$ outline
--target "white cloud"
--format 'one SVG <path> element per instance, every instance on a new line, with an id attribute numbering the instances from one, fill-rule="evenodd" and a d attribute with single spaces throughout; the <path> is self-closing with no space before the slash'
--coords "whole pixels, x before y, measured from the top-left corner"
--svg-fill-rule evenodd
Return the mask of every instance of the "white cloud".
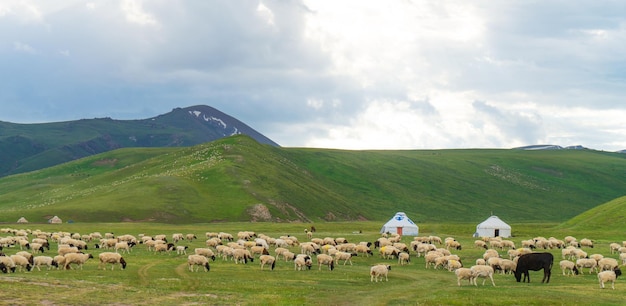
<path id="1" fill-rule="evenodd" d="M 139 0 L 123 0 L 121 3 L 121 8 L 128 22 L 138 24 L 144 26 L 153 26 L 158 24 L 158 22 L 153 15 L 146 12 L 143 7 L 143 1 Z"/>
<path id="2" fill-rule="evenodd" d="M 19 42 L 15 42 L 13 43 L 14 47 L 14 50 L 20 52 L 32 54 L 34 54 L 38 52 L 31 46 L 25 43 Z"/>

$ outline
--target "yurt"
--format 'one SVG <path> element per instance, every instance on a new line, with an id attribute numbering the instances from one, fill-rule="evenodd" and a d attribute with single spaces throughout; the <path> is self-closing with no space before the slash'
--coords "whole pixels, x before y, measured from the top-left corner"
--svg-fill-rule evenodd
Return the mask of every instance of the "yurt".
<path id="1" fill-rule="evenodd" d="M 397 212 L 394 217 L 390 219 L 387 223 L 384 224 L 379 233 L 396 233 L 400 235 L 417 236 L 419 231 L 418 226 L 409 218 L 408 218 L 404 212 Z"/>
<path id="2" fill-rule="evenodd" d="M 506 223 L 496 216 L 494 214 L 481 223 L 477 225 L 475 234 L 473 235 L 476 237 L 498 237 L 507 238 L 511 237 L 511 227 Z"/>
<path id="3" fill-rule="evenodd" d="M 62 222 L 62 221 L 58 216 L 54 216 L 54 217 L 48 220 L 48 223 L 55 224 L 61 224 Z"/>
<path id="4" fill-rule="evenodd" d="M 18 222 L 16 223 L 26 223 L 30 222 L 24 217 L 22 217 L 16 221 Z"/>

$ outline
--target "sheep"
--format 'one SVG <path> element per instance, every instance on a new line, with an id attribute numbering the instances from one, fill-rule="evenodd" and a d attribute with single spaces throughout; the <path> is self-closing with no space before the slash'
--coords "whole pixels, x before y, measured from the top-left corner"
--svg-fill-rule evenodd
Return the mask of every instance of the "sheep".
<path id="1" fill-rule="evenodd" d="M 121 250 L 126 253 L 130 253 L 131 249 L 131 247 L 135 245 L 135 243 L 134 242 L 120 241 L 121 242 L 117 242 L 114 246 L 115 251 L 117 252 L 120 250 Z"/>
<path id="2" fill-rule="evenodd" d="M 4 263 L 0 262 L 0 270 L 1 272 L 7 274 L 5 273 L 9 273 L 8 272 L 6 265 Z"/>
<path id="3" fill-rule="evenodd" d="M 185 238 L 186 240 L 191 242 L 195 239 L 197 239 L 197 236 L 196 235 L 192 233 L 189 233 L 185 235 Z"/>
<path id="4" fill-rule="evenodd" d="M 116 264 L 120 264 L 123 271 L 126 268 L 127 264 L 123 257 L 119 253 L 115 252 L 104 252 L 100 254 L 99 255 L 99 259 L 100 263 L 99 264 L 98 269 L 103 268 L 103 270 L 106 270 L 106 264 L 110 263 L 111 265 L 111 270 L 113 270 Z"/>
<path id="5" fill-rule="evenodd" d="M 270 265 L 271 270 L 274 270 L 275 266 L 276 259 L 274 256 L 263 254 L 265 255 L 260 255 L 259 259 L 261 263 L 261 269 L 262 271 L 265 265 Z"/>
<path id="6" fill-rule="evenodd" d="M 622 265 L 626 265 L 626 253 L 620 253 L 619 257 L 622 263 Z"/>
<path id="7" fill-rule="evenodd" d="M 437 249 L 436 245 L 428 243 L 424 243 L 417 245 L 415 249 L 413 250 L 417 252 L 417 257 L 421 257 L 422 254 L 426 255 L 428 252 L 437 250 Z"/>
<path id="8" fill-rule="evenodd" d="M 172 243 L 166 243 L 168 244 L 163 243 L 159 243 L 155 245 L 154 246 L 154 250 L 155 254 L 158 253 L 166 252 L 169 254 L 170 251 L 174 249 L 175 245 Z"/>
<path id="9" fill-rule="evenodd" d="M 296 256 L 293 252 L 287 251 L 285 252 L 283 252 L 282 255 L 285 261 L 291 260 L 295 260 Z"/>
<path id="10" fill-rule="evenodd" d="M 380 277 L 382 282 L 382 277 L 384 276 L 386 281 L 388 281 L 388 273 L 391 269 L 391 265 L 381 264 L 377 264 L 379 265 L 372 266 L 370 269 L 370 280 L 372 283 L 375 279 L 376 283 Z"/>
<path id="11" fill-rule="evenodd" d="M 395 247 L 391 245 L 387 245 L 382 247 L 381 247 L 379 251 L 381 257 L 386 259 L 397 258 L 397 257 L 400 252 L 400 250 Z"/>
<path id="12" fill-rule="evenodd" d="M 33 264 L 33 254 L 30 253 L 26 251 L 19 251 L 15 254 L 18 255 L 20 255 L 26 258 L 31 265 Z"/>
<path id="13" fill-rule="evenodd" d="M 336 264 L 339 264 L 339 260 L 343 260 L 344 261 L 343 264 L 344 265 L 348 262 L 350 262 L 350 265 L 353 265 L 351 258 L 352 256 L 356 256 L 356 254 L 354 254 L 347 252 L 342 252 L 340 251 L 334 254 L 335 258 Z"/>
<path id="14" fill-rule="evenodd" d="M 611 243 L 609 246 L 611 254 L 617 253 L 620 251 L 618 251 L 621 246 L 617 243 Z"/>
<path id="15" fill-rule="evenodd" d="M 209 238 L 209 239 L 205 241 L 205 245 L 209 247 L 217 247 L 217 245 L 222 245 L 222 241 L 220 239 L 213 237 L 214 238 Z"/>
<path id="16" fill-rule="evenodd" d="M 613 270 L 619 266 L 617 265 L 619 265 L 617 260 L 613 258 L 602 258 L 602 259 L 598 261 L 598 267 L 599 271 L 602 271 Z"/>
<path id="17" fill-rule="evenodd" d="M 80 269 L 82 270 L 83 268 L 83 264 L 89 259 L 94 258 L 92 254 L 86 253 L 69 253 L 64 255 L 65 259 L 64 269 L 68 270 L 71 269 L 71 265 L 72 263 L 77 264 Z"/>
<path id="18" fill-rule="evenodd" d="M 488 248 L 486 242 L 482 240 L 475 240 L 474 245 L 477 248 L 482 248 L 486 249 Z"/>
<path id="19" fill-rule="evenodd" d="M 443 256 L 440 252 L 436 251 L 429 251 L 425 256 L 425 267 L 428 268 L 429 268 L 431 264 L 434 266 L 436 265 L 436 261 L 439 257 Z"/>
<path id="20" fill-rule="evenodd" d="M 580 272 L 580 273 L 584 273 L 583 268 L 589 268 L 589 274 L 593 273 L 592 272 L 592 271 L 597 270 L 597 266 L 598 262 L 596 260 L 587 258 L 576 259 L 576 266 Z"/>
<path id="21" fill-rule="evenodd" d="M 370 249 L 367 245 L 362 245 L 360 244 L 355 247 L 355 251 L 357 254 L 362 253 L 366 255 L 366 257 L 373 255 L 372 251 Z"/>
<path id="22" fill-rule="evenodd" d="M 35 267 L 40 271 L 41 271 L 40 267 L 42 266 L 46 266 L 49 271 L 53 266 L 58 268 L 58 263 L 52 257 L 48 256 L 35 256 L 33 259 L 33 267 L 31 268 L 31 272 Z"/>
<path id="23" fill-rule="evenodd" d="M 499 266 L 501 270 L 503 275 L 507 273 L 512 274 L 516 269 L 517 265 L 515 261 L 507 259 L 502 259 L 500 262 Z"/>
<path id="24" fill-rule="evenodd" d="M 398 256 L 398 264 L 400 265 L 404 265 L 409 263 L 410 261 L 410 254 L 406 252 L 401 252 Z"/>
<path id="25" fill-rule="evenodd" d="M 458 286 L 461 286 L 461 280 L 464 279 L 468 279 L 471 286 L 472 283 L 473 285 L 473 280 L 475 276 L 474 272 L 469 268 L 459 268 L 454 271 L 457 278 L 457 282 Z"/>
<path id="26" fill-rule="evenodd" d="M 69 253 L 78 253 L 79 251 L 77 247 L 72 247 L 65 245 L 64 246 L 60 246 L 57 252 L 58 252 L 58 255 L 64 256 Z"/>
<path id="27" fill-rule="evenodd" d="M 328 265 L 330 271 L 334 270 L 334 262 L 333 258 L 329 255 L 325 254 L 318 254 L 316 257 L 316 258 L 318 265 L 318 270 L 321 270 L 321 266 L 324 265 Z"/>
<path id="28" fill-rule="evenodd" d="M 61 269 L 60 268 L 65 266 L 65 257 L 61 255 L 57 255 L 53 257 L 54 262 L 58 263 L 57 264 L 57 269 Z"/>
<path id="29" fill-rule="evenodd" d="M 461 261 L 454 259 L 449 259 L 447 263 L 448 271 L 452 272 L 453 271 L 458 270 L 456 269 L 462 268 L 462 264 Z"/>
<path id="30" fill-rule="evenodd" d="M 25 269 L 25 271 L 30 271 L 32 267 L 31 263 L 25 256 L 15 254 L 10 256 L 11 260 L 15 263 L 16 268 L 19 267 L 18 271 L 22 271 L 22 269 Z"/>
<path id="31" fill-rule="evenodd" d="M 601 272 L 597 275 L 599 281 L 600 287 L 600 288 L 604 289 L 604 285 L 605 283 L 610 281 L 612 289 L 615 289 L 614 286 L 615 281 L 617 277 L 621 275 L 622 273 L 620 269 L 616 267 L 615 269 Z"/>
<path id="32" fill-rule="evenodd" d="M 190 272 L 195 272 L 197 272 L 200 266 L 202 266 L 206 272 L 210 272 L 210 267 L 209 262 L 207 257 L 201 255 L 193 254 L 188 256 L 188 267 Z M 195 269 L 195 271 L 194 271 L 194 266 L 197 266 Z"/>
<path id="33" fill-rule="evenodd" d="M 16 267 L 16 265 L 14 261 L 8 256 L 0 256 L 0 264 L 4 265 L 6 270 L 8 271 L 12 271 L 10 272 L 15 273 Z"/>
<path id="34" fill-rule="evenodd" d="M 196 248 L 195 247 L 194 252 L 196 255 L 201 255 L 211 259 L 212 259 L 214 262 L 216 257 L 214 253 L 211 249 L 207 248 Z"/>
<path id="35" fill-rule="evenodd" d="M 310 271 L 312 265 L 312 261 L 310 256 L 306 254 L 299 254 L 295 257 L 294 262 L 294 269 L 299 271 L 303 270 L 303 267 L 307 267 Z"/>
<path id="36" fill-rule="evenodd" d="M 246 265 L 248 261 L 253 262 L 254 258 L 251 254 L 249 250 L 245 249 L 235 249 L 233 252 L 233 258 L 235 262 L 235 264 L 238 264 L 241 260 Z"/>
<path id="37" fill-rule="evenodd" d="M 490 278 L 493 286 L 495 287 L 496 286 L 494 281 L 493 278 L 494 271 L 492 267 L 487 265 L 475 265 L 470 268 L 473 274 L 474 274 L 473 279 L 474 285 L 477 286 L 476 279 L 479 277 L 484 278 L 483 282 L 483 286 L 484 285 L 487 278 Z"/>
<path id="38" fill-rule="evenodd" d="M 451 248 L 457 250 L 461 250 L 462 248 L 461 244 L 458 241 L 454 240 L 449 240 L 445 242 L 446 249 L 450 250 L 449 249 Z"/>
<path id="39" fill-rule="evenodd" d="M 561 260 L 559 264 L 560 267 L 564 276 L 571 275 L 578 275 L 580 271 L 578 269 L 576 266 L 576 263 L 573 262 L 568 260 Z"/>
<path id="40" fill-rule="evenodd" d="M 588 247 L 592 248 L 594 247 L 593 242 L 592 240 L 585 238 L 584 238 L 580 240 L 580 246 L 583 247 Z"/>
<path id="41" fill-rule="evenodd" d="M 31 249 L 33 253 L 44 253 L 44 248 L 43 244 L 34 242 L 31 242 L 30 245 Z"/>
<path id="42" fill-rule="evenodd" d="M 188 246 L 184 246 L 180 245 L 175 247 L 176 251 L 177 254 L 180 255 L 184 254 L 185 255 L 187 254 L 186 250 L 188 249 Z"/>
<path id="43" fill-rule="evenodd" d="M 258 254 L 259 255 L 269 255 L 269 253 L 266 247 L 262 246 L 252 246 L 250 249 L 250 253 L 254 256 Z"/>

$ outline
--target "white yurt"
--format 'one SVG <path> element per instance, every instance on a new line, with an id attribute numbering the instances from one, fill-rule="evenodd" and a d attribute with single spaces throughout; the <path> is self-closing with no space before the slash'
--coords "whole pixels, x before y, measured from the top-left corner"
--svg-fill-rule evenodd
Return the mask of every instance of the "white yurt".
<path id="1" fill-rule="evenodd" d="M 498 237 L 507 238 L 511 237 L 511 227 L 506 223 L 496 216 L 494 214 L 481 223 L 477 225 L 475 234 L 473 235 L 476 237 Z"/>
<path id="2" fill-rule="evenodd" d="M 394 217 L 390 219 L 387 223 L 384 224 L 379 233 L 392 233 L 392 234 L 396 233 L 400 235 L 417 236 L 419 231 L 418 226 L 409 218 L 408 218 L 404 212 L 397 212 Z"/>
<path id="3" fill-rule="evenodd" d="M 30 222 L 24 217 L 22 217 L 16 221 L 18 222 L 16 223 L 26 223 Z"/>
<path id="4" fill-rule="evenodd" d="M 61 224 L 62 222 L 62 221 L 58 216 L 54 216 L 54 217 L 48 220 L 48 223 L 55 224 Z"/>

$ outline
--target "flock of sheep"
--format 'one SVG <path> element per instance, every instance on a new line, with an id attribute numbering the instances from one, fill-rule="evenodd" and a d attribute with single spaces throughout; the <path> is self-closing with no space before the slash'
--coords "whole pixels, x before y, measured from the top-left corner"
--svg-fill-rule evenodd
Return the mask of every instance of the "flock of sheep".
<path id="1" fill-rule="evenodd" d="M 206 232 L 204 246 L 195 248 L 192 254 L 187 254 L 188 243 L 198 239 L 195 234 L 123 235 L 95 232 L 87 234 L 4 228 L 0 232 L 0 271 L 5 273 L 46 269 L 83 269 L 83 265 L 93 257 L 93 248 L 98 249 L 98 268 L 106 270 L 109 265 L 112 271 L 117 266 L 124 270 L 127 264 L 124 254 L 129 254 L 133 248 L 142 247 L 155 254 L 172 253 L 186 256 L 189 272 L 210 271 L 210 262 L 219 260 L 245 264 L 258 259 L 261 270 L 267 269 L 274 270 L 278 261 L 292 262 L 295 271 L 309 270 L 316 264 L 319 271 L 324 267 L 331 271 L 338 265 L 353 265 L 353 256 L 378 256 L 383 263 L 371 266 L 369 272 L 370 282 L 387 281 L 391 266 L 391 260 L 400 267 L 411 263 L 411 258 L 424 258 L 425 268 L 441 269 L 454 272 L 459 287 L 464 280 L 477 287 L 477 279 L 483 278 L 483 286 L 488 278 L 495 287 L 494 274 L 515 274 L 519 282 L 518 260 L 527 254 L 536 254 L 541 250 L 560 249 L 562 258 L 559 263 L 563 276 L 570 276 L 585 272 L 596 273 L 601 288 L 610 281 L 613 290 L 616 278 L 621 275 L 620 265 L 626 264 L 626 242 L 610 244 L 610 256 L 617 256 L 620 260 L 597 253 L 587 254 L 594 245 L 590 239 L 579 240 L 569 236 L 564 239 L 537 237 L 522 241 L 519 249 L 512 240 L 484 237 L 475 241 L 473 248 L 486 249 L 480 258 L 469 259 L 453 253 L 461 250 L 461 244 L 451 236 L 442 240 L 439 236 L 415 237 L 406 244 L 401 236 L 384 234 L 374 242 L 352 242 L 340 237 L 315 237 L 312 231 L 305 230 L 306 241 L 300 241 L 293 235 L 273 237 L 251 231 L 241 231 L 234 235 L 224 232 Z M 548 283 L 552 264 L 552 257 L 550 253 L 548 266 L 543 266 Z M 538 270 L 524 265 L 525 274 L 529 270 Z M 468 268 L 462 262 L 473 262 Z"/>

